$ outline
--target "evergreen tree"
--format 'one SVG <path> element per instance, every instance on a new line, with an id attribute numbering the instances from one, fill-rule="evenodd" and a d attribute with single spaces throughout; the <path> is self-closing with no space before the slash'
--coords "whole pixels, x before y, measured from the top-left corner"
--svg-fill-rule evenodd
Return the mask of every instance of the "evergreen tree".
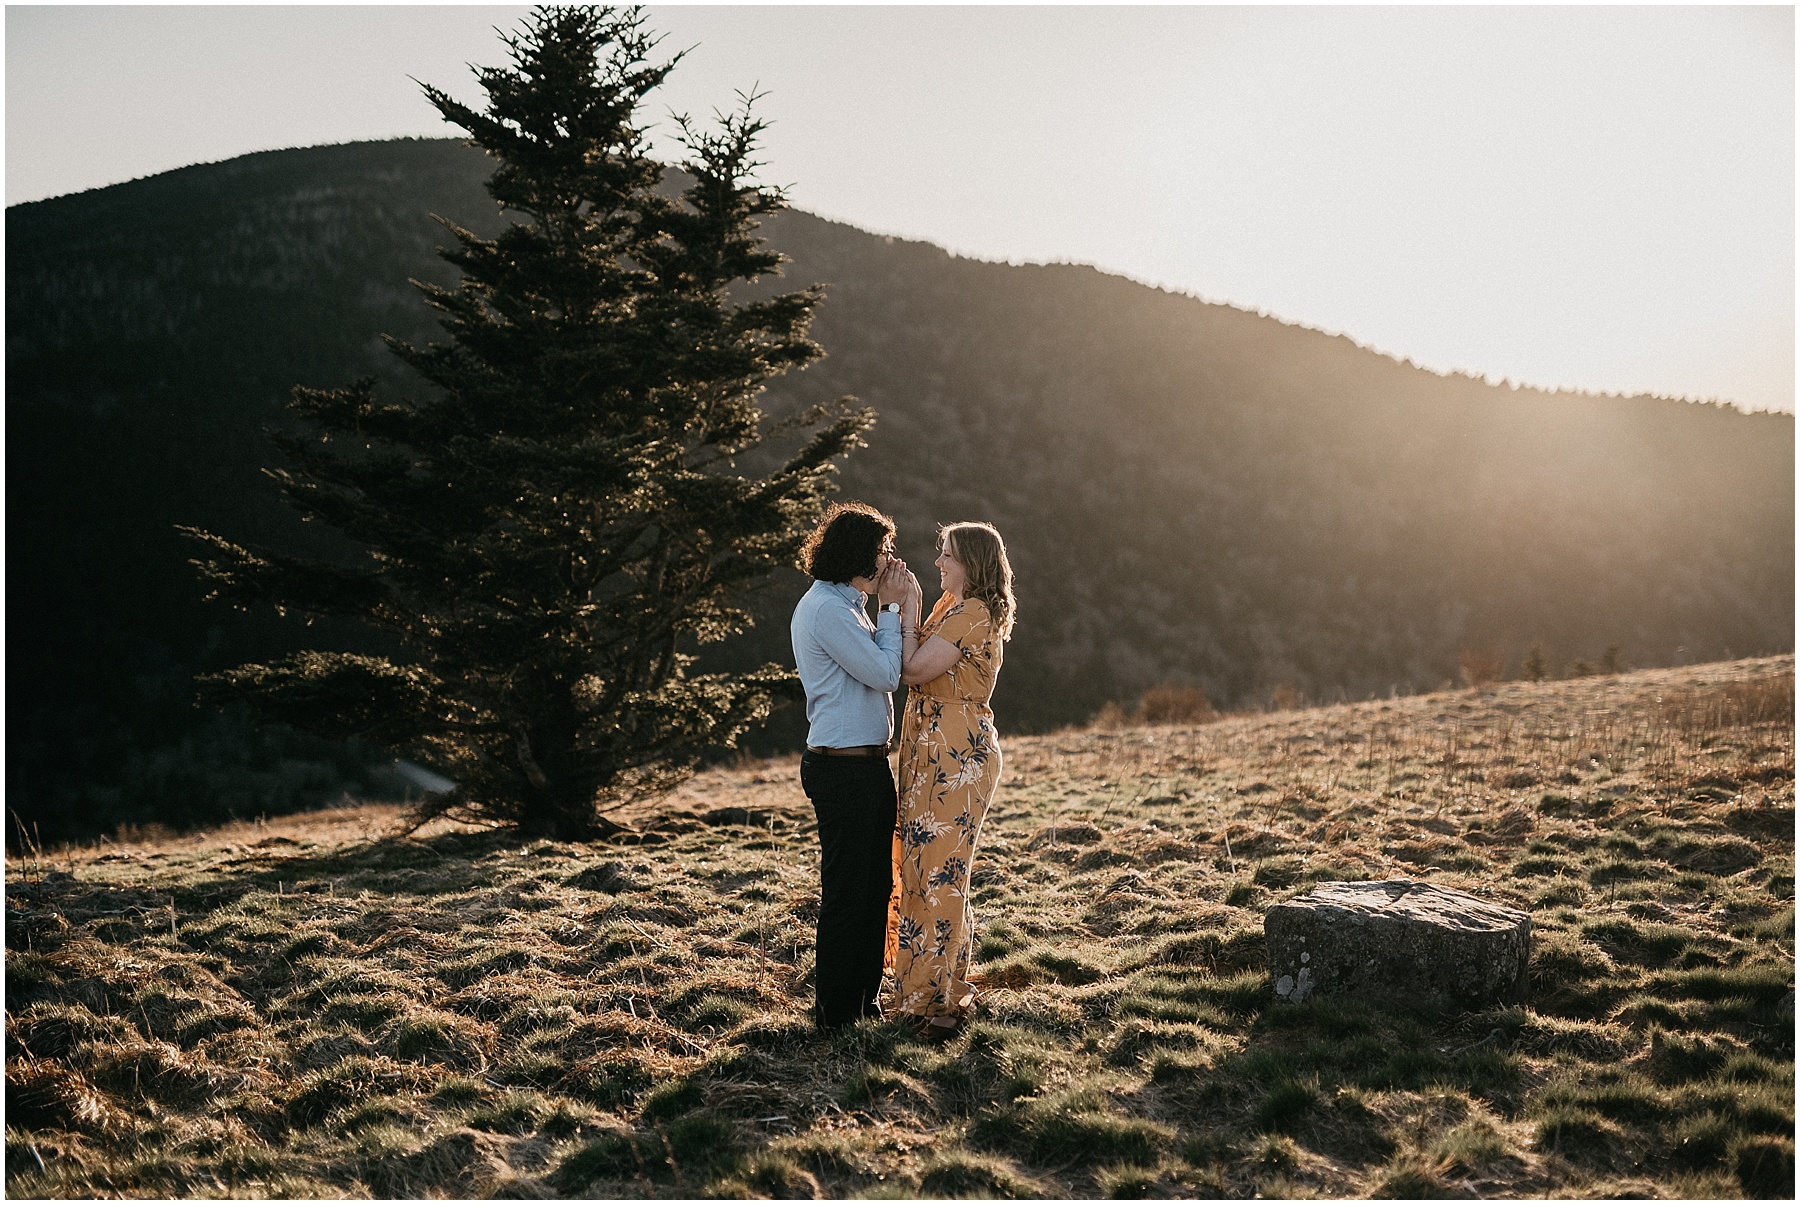
<path id="1" fill-rule="evenodd" d="M 690 647 L 726 638 L 749 623 L 740 592 L 793 559 L 831 484 L 833 458 L 855 447 L 874 417 L 845 401 L 770 424 L 755 402 L 766 380 L 823 354 L 805 335 L 819 288 L 745 301 L 741 285 L 777 271 L 782 260 L 755 233 L 760 218 L 783 207 L 781 191 L 752 183 L 759 131 L 750 96 L 707 131 L 676 118 L 691 182 L 676 198 L 658 189 L 664 169 L 649 156 L 637 111 L 677 61 L 653 61 L 656 43 L 636 9 L 537 8 L 508 44 L 511 65 L 477 70 L 488 103 L 478 112 L 427 86 L 429 100 L 499 162 L 487 189 L 518 220 L 491 242 L 446 221 L 458 245 L 441 253 L 464 273 L 458 289 L 421 285 L 451 340 L 420 347 L 389 339 L 390 348 L 433 387 L 424 401 L 378 401 L 368 380 L 343 389 L 293 391 L 306 434 L 274 437 L 293 465 L 274 473 L 289 503 L 360 542 L 368 556 L 356 566 L 254 553 L 203 530 L 202 574 L 232 603 L 359 619 L 400 637 L 405 661 L 317 650 L 204 678 L 203 699 L 247 699 L 260 717 L 331 735 L 362 735 L 439 767 L 459 786 L 423 811 L 499 820 L 567 840 L 605 830 L 608 807 L 665 790 L 764 716 L 792 673 L 775 665 L 742 675 L 695 675 Z M 777 429 L 805 441 L 785 461 L 757 452 L 767 471 L 752 473 L 741 460 Z"/>

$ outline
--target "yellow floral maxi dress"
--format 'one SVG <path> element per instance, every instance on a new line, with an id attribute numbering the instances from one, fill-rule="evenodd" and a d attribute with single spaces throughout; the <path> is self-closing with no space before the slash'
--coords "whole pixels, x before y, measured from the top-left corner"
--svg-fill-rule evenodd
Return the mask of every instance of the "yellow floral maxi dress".
<path id="1" fill-rule="evenodd" d="M 935 634 L 961 648 L 961 658 L 941 676 L 908 691 L 900 748 L 895 852 L 896 890 L 889 935 L 898 1011 L 915 1016 L 957 1016 L 971 1009 L 977 989 L 968 980 L 975 935 L 968 891 L 977 838 L 1001 774 L 1001 754 L 989 704 L 1004 648 L 985 604 L 976 598 L 955 603 L 945 594 L 919 627 L 920 645 Z"/>

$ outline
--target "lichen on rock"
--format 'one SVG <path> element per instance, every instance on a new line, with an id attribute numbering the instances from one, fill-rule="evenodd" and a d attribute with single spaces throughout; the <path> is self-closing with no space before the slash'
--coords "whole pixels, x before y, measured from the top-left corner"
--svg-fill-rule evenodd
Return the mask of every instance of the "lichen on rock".
<path id="1" fill-rule="evenodd" d="M 1319 884 L 1311 894 L 1272 907 L 1264 921 L 1270 972 L 1277 1000 L 1298 1004 L 1317 994 L 1470 1007 L 1525 999 L 1530 941 L 1530 915 L 1486 902 L 1468 893 L 1406 879 L 1377 882 L 1335 882 Z"/>

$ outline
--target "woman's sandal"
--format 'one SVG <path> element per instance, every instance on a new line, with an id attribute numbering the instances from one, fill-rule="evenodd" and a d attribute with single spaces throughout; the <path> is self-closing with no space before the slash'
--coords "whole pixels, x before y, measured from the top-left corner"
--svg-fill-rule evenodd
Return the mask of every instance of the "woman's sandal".
<path id="1" fill-rule="evenodd" d="M 922 1040 L 937 1043 L 949 1041 L 961 1032 L 966 1017 L 959 1015 L 954 1017 L 925 1017 L 915 1023 L 915 1033 Z"/>

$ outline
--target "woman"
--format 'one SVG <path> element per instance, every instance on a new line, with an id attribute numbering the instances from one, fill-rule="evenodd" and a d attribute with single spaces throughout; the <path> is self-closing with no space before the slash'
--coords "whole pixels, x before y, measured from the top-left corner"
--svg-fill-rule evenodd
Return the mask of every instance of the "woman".
<path id="1" fill-rule="evenodd" d="M 968 978 L 976 931 L 969 902 L 970 871 L 979 833 L 1001 773 L 1001 754 L 989 704 L 1015 615 L 1011 570 L 1000 534 L 986 523 L 957 523 L 942 529 L 937 561 L 943 593 L 928 617 L 919 620 L 922 597 L 916 586 L 902 605 L 902 679 L 909 687 L 899 750 L 899 800 L 895 847 L 897 888 L 889 946 L 895 970 L 897 1010 L 927 1037 L 940 1040 L 954 1035 L 972 1010 L 976 991 Z"/>

